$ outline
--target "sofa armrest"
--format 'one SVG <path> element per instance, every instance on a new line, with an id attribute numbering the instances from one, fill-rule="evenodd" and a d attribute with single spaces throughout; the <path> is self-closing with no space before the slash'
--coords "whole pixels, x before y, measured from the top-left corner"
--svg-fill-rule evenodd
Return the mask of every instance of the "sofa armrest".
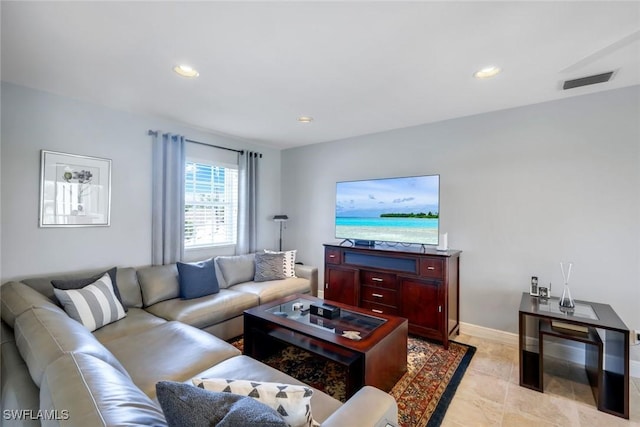
<path id="1" fill-rule="evenodd" d="M 316 296 L 318 295 L 318 268 L 316 267 L 305 265 L 299 264 L 295 264 L 295 273 L 297 277 L 308 279 L 310 282 L 311 295 Z"/>
<path id="2" fill-rule="evenodd" d="M 397 404 L 394 398 L 388 394 L 376 388 L 370 386 L 366 386 L 361 389 L 320 425 L 323 427 L 338 427 L 351 426 L 374 427 L 386 427 L 387 425 L 398 426 L 398 415 Z"/>

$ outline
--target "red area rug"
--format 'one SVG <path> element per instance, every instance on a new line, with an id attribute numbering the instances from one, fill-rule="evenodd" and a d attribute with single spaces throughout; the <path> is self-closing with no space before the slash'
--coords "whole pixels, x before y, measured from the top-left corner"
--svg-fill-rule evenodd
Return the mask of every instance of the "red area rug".
<path id="1" fill-rule="evenodd" d="M 475 347 L 450 341 L 449 349 L 445 351 L 441 344 L 434 343 L 415 337 L 408 337 L 408 370 L 388 394 L 393 396 L 398 404 L 399 422 L 402 427 L 434 427 L 440 425 L 448 407 L 475 351 Z M 338 400 L 345 401 L 344 370 L 340 365 L 319 358 L 305 351 L 290 346 L 264 361 L 265 363 L 331 395 Z M 243 346 L 243 339 L 233 340 L 232 344 L 242 350 Z"/>

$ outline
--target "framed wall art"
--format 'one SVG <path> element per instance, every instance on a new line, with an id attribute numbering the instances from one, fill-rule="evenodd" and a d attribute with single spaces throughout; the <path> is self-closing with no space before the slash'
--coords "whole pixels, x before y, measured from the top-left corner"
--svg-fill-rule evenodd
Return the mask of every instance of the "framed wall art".
<path id="1" fill-rule="evenodd" d="M 111 177 L 111 160 L 101 158 L 41 150 L 41 171 L 39 227 L 69 227 L 110 226 Z"/>

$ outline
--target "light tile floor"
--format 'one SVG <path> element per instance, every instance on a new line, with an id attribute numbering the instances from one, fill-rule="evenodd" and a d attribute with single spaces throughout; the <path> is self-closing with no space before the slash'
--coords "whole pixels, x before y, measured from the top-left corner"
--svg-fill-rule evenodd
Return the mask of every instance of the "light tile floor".
<path id="1" fill-rule="evenodd" d="M 544 394 L 519 386 L 518 347 L 462 334 L 455 340 L 475 346 L 477 350 L 459 386 L 442 423 L 443 427 L 509 426 L 520 427 L 532 426 L 539 427 L 555 426 L 568 427 L 595 427 L 640 426 L 640 379 L 632 378 L 630 384 L 630 419 L 627 420 L 598 411 L 583 366 L 556 359 L 545 357 Z"/>

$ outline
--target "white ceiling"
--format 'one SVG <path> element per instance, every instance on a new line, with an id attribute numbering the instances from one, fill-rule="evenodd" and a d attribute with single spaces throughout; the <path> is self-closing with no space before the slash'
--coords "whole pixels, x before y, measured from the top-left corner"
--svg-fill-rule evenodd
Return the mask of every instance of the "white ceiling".
<path id="1" fill-rule="evenodd" d="M 1 2 L 2 80 L 127 111 L 171 119 L 212 131 L 236 136 L 279 148 L 322 142 L 640 84 L 640 2 L 281 2 Z M 560 88 L 563 80 L 615 70 L 611 82 L 565 91 Z M 479 81 L 471 76 L 477 69 L 494 63 L 504 70 L 494 79 Z M 192 81 L 173 74 L 172 66 L 186 62 L 199 70 L 201 76 Z M 296 122 L 298 115 L 314 116 L 315 122 L 307 125 Z"/>

